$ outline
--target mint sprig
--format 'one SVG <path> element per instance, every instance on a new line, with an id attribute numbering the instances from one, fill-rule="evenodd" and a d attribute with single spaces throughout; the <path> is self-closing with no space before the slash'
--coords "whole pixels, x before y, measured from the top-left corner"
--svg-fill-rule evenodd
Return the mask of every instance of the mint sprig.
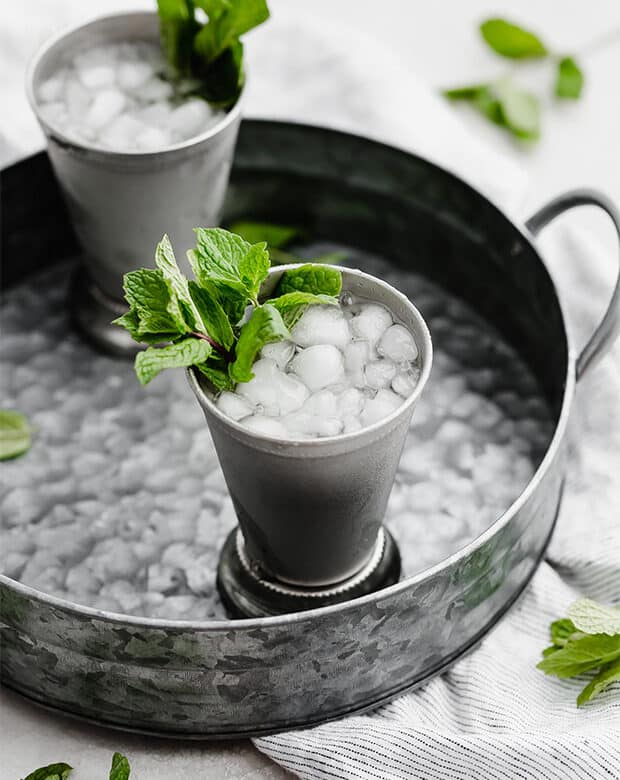
<path id="1" fill-rule="evenodd" d="M 551 624 L 550 631 L 552 645 L 543 650 L 543 659 L 536 667 L 547 674 L 562 678 L 569 678 L 597 670 L 597 674 L 580 693 L 577 699 L 578 706 L 585 704 L 614 682 L 620 681 L 620 607 L 607 607 L 589 599 L 581 599 L 569 607 L 567 618 L 555 621 Z"/>
<path id="2" fill-rule="evenodd" d="M 540 135 L 540 102 L 538 96 L 516 85 L 510 76 L 499 79 L 441 90 L 443 96 L 454 101 L 466 102 L 496 124 L 504 128 L 519 140 L 536 141 Z M 584 74 L 574 58 L 570 56 L 553 55 L 539 36 L 524 27 L 502 18 L 491 18 L 482 22 L 479 29 L 483 39 L 496 54 L 512 60 L 521 61 L 552 58 L 556 72 L 554 95 L 561 99 L 579 99 L 583 88 Z"/>
<path id="3" fill-rule="evenodd" d="M 124 275 L 124 291 L 130 310 L 113 322 L 127 330 L 136 341 L 153 345 L 136 355 L 135 370 L 140 383 L 146 384 L 165 368 L 196 366 L 218 390 L 232 389 L 237 382 L 247 382 L 253 378 L 251 366 L 264 345 L 290 337 L 289 330 L 309 304 L 337 304 L 342 282 L 339 270 L 309 263 L 286 271 L 282 276 L 272 298 L 264 302 L 259 301 L 260 290 L 270 268 L 270 260 L 265 241 L 251 244 L 238 235 L 219 228 L 197 228 L 196 247 L 187 254 L 196 280 L 188 280 L 179 268 L 168 237 L 164 236 L 155 253 L 155 269 L 139 269 Z"/>
<path id="4" fill-rule="evenodd" d="M 157 0 L 162 48 L 168 67 L 168 76 L 171 81 L 176 82 L 185 94 L 197 95 L 222 108 L 226 108 L 234 104 L 242 90 L 245 78 L 243 66 L 243 46 L 240 37 L 269 18 L 269 11 L 265 0 Z M 204 22 L 199 19 L 197 11 L 208 17 Z"/>

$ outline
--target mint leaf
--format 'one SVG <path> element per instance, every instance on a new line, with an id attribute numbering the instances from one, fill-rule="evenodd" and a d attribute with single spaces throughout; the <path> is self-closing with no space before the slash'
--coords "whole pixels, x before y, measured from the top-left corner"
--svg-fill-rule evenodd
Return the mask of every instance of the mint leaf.
<path id="1" fill-rule="evenodd" d="M 316 304 L 331 305 L 338 305 L 338 299 L 332 296 L 324 295 L 318 295 L 297 290 L 266 301 L 280 312 L 286 327 L 290 330 L 300 318 L 308 305 Z"/>
<path id="2" fill-rule="evenodd" d="M 610 685 L 615 682 L 620 682 L 620 658 L 614 662 L 602 667 L 600 671 L 582 691 L 577 698 L 577 705 L 581 706 L 600 693 Z"/>
<path id="3" fill-rule="evenodd" d="M 265 242 L 251 245 L 246 254 L 239 262 L 239 272 L 248 292 L 248 295 L 251 300 L 257 300 L 261 284 L 267 276 L 270 266 L 269 254 L 267 251 Z"/>
<path id="4" fill-rule="evenodd" d="M 158 268 L 161 272 L 170 290 L 171 298 L 176 298 L 184 321 L 191 330 L 204 330 L 200 315 L 191 298 L 188 287 L 188 281 L 179 268 L 168 236 L 164 235 L 156 248 L 155 261 Z"/>
<path id="5" fill-rule="evenodd" d="M 489 84 L 475 84 L 451 88 L 442 90 L 442 93 L 446 98 L 456 100 L 474 100 L 483 92 L 489 89 Z"/>
<path id="6" fill-rule="evenodd" d="M 534 95 L 517 87 L 508 79 L 504 79 L 492 84 L 464 86 L 443 90 L 442 94 L 449 99 L 467 101 L 481 113 L 493 122 L 507 129 L 516 137 L 527 140 L 536 140 L 540 134 L 540 109 L 538 100 Z"/>
<path id="7" fill-rule="evenodd" d="M 188 253 L 190 263 L 200 286 L 205 287 L 214 284 L 219 293 L 222 306 L 235 323 L 242 315 L 248 298 L 256 304 L 259 289 L 269 270 L 269 257 L 264 243 L 251 245 L 239 236 L 218 228 L 208 229 L 196 228 L 197 242 L 196 249 Z M 236 313 L 238 318 L 234 320 Z"/>
<path id="8" fill-rule="evenodd" d="M 241 93 L 245 80 L 245 75 L 243 67 L 243 57 L 244 49 L 241 41 L 236 41 L 217 58 L 209 63 L 207 67 L 201 65 L 195 66 L 195 76 L 201 85 L 195 93 L 208 101 L 213 108 L 227 109 L 235 103 Z"/>
<path id="9" fill-rule="evenodd" d="M 225 2 L 221 0 L 196 0 L 196 5 L 204 10 L 209 18 L 209 23 L 205 24 L 197 35 L 194 44 L 195 51 L 208 62 L 217 58 L 242 35 L 265 21 L 269 18 L 269 11 L 265 0 L 229 0 Z"/>
<path id="10" fill-rule="evenodd" d="M 191 76 L 191 62 L 193 50 L 193 42 L 199 26 L 194 17 L 194 7 L 191 0 L 157 0 L 160 29 L 160 38 L 162 50 L 167 63 L 173 77 Z"/>
<path id="11" fill-rule="evenodd" d="M 250 243 L 266 242 L 270 251 L 275 248 L 280 249 L 286 247 L 294 240 L 301 237 L 301 231 L 295 227 L 284 225 L 253 221 L 239 221 L 229 225 L 229 230 L 237 234 Z"/>
<path id="12" fill-rule="evenodd" d="M 30 449 L 31 445 L 31 430 L 30 425 L 26 416 L 16 411 L 0 409 L 0 461 L 15 458 L 22 455 Z"/>
<path id="13" fill-rule="evenodd" d="M 568 609 L 567 614 L 574 625 L 578 630 L 588 634 L 605 634 L 612 636 L 620 633 L 620 608 L 602 605 L 588 598 L 582 598 L 572 604 Z"/>
<path id="14" fill-rule="evenodd" d="M 555 93 L 558 98 L 577 99 L 581 96 L 584 82 L 584 76 L 582 71 L 576 62 L 572 57 L 564 57 L 558 62 L 555 86 Z"/>
<path id="15" fill-rule="evenodd" d="M 576 627 L 570 619 L 560 619 L 552 623 L 550 629 L 551 639 L 554 645 L 562 648 L 577 631 Z"/>
<path id="16" fill-rule="evenodd" d="M 249 320 L 241 329 L 236 348 L 236 358 L 229 368 L 230 377 L 236 382 L 246 382 L 251 380 L 254 376 L 251 370 L 253 364 L 262 347 L 269 343 L 287 339 L 290 335 L 277 309 L 271 303 L 255 308 Z"/>
<path id="17" fill-rule="evenodd" d="M 135 372 L 142 385 L 149 383 L 158 373 L 167 368 L 186 367 L 206 361 L 212 351 L 212 347 L 206 340 L 189 337 L 163 348 L 150 347 L 138 354 L 135 359 Z"/>
<path id="18" fill-rule="evenodd" d="M 308 264 L 284 272 L 278 284 L 276 291 L 276 297 L 295 291 L 300 291 L 318 295 L 322 294 L 334 297 L 340 293 L 342 285 L 342 277 L 340 271 L 319 265 Z"/>
<path id="19" fill-rule="evenodd" d="M 234 289 L 245 292 L 245 287 L 242 282 L 239 269 L 240 262 L 245 256 L 250 248 L 250 244 L 240 237 L 223 229 L 217 228 L 196 228 L 197 247 L 190 254 L 190 262 L 199 285 L 210 281 L 232 285 Z"/>
<path id="20" fill-rule="evenodd" d="M 109 780 L 127 780 L 130 776 L 130 765 L 128 759 L 123 755 L 117 752 L 115 752 L 112 759 L 112 763 L 109 775 Z"/>
<path id="21" fill-rule="evenodd" d="M 234 343 L 234 333 L 227 315 L 217 300 L 215 289 L 211 284 L 211 289 L 202 287 L 190 280 L 188 287 L 190 295 L 204 325 L 206 332 L 215 341 L 229 351 Z"/>
<path id="22" fill-rule="evenodd" d="M 480 31 L 487 44 L 497 53 L 505 57 L 515 59 L 544 58 L 548 53 L 547 49 L 540 39 L 533 33 L 515 24 L 500 18 L 492 18 L 483 22 L 480 26 Z"/>
<path id="23" fill-rule="evenodd" d="M 139 321 L 138 331 L 143 333 L 164 332 L 175 332 L 182 334 L 189 330 L 177 299 L 172 293 L 162 271 L 158 269 L 140 269 L 125 274 L 123 285 L 126 299 L 137 316 Z"/>
<path id="24" fill-rule="evenodd" d="M 505 126 L 516 136 L 528 140 L 536 140 L 540 134 L 540 109 L 538 99 L 532 94 L 517 87 L 509 80 L 503 80 L 494 84 L 494 91 L 498 101 Z"/>
<path id="25" fill-rule="evenodd" d="M 157 344 L 173 340 L 179 336 L 179 331 L 156 330 L 153 332 L 145 331 L 141 328 L 139 315 L 135 309 L 131 309 L 120 317 L 112 321 L 112 323 L 125 328 L 130 334 L 135 341 L 143 343 Z M 149 318 L 149 322 L 157 326 L 157 321 L 154 315 L 153 319 Z"/>
<path id="26" fill-rule="evenodd" d="M 620 635 L 612 637 L 605 634 L 595 634 L 593 635 L 585 635 L 575 640 L 570 641 L 556 652 L 552 653 L 546 657 L 536 667 L 548 674 L 563 678 L 572 677 L 591 670 L 620 658 Z"/>
<path id="27" fill-rule="evenodd" d="M 71 772 L 73 767 L 65 763 L 61 762 L 42 767 L 29 774 L 24 780 L 66 780 Z"/>
<path id="28" fill-rule="evenodd" d="M 201 373 L 205 375 L 215 388 L 221 391 L 226 390 L 234 390 L 235 384 L 228 372 L 228 364 L 216 361 L 212 359 L 205 363 L 198 364 L 195 366 Z"/>

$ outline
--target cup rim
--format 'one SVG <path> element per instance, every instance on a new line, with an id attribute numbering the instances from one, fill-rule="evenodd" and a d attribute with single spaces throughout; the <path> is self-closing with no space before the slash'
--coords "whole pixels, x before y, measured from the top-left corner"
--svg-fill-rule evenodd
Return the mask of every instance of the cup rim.
<path id="1" fill-rule="evenodd" d="M 430 376 L 433 360 L 433 351 L 431 335 L 425 320 L 413 302 L 400 291 L 380 278 L 356 268 L 323 264 L 328 268 L 345 272 L 351 275 L 371 280 L 400 300 L 412 313 L 418 329 L 413 337 L 421 337 L 422 343 L 418 344 L 421 363 L 421 369 L 418 382 L 412 394 L 405 399 L 401 405 L 387 416 L 357 431 L 316 438 L 288 438 L 284 439 L 250 430 L 220 411 L 203 386 L 198 370 L 193 366 L 187 369 L 188 380 L 202 407 L 221 423 L 236 438 L 240 437 L 266 447 L 277 445 L 296 448 L 306 447 L 310 450 L 348 443 L 359 442 L 365 438 L 373 438 L 384 429 L 390 429 L 393 423 L 408 413 L 418 400 Z M 269 269 L 269 276 L 308 264 L 310 261 L 274 266 Z"/>
<path id="2" fill-rule="evenodd" d="M 26 69 L 25 84 L 26 96 L 32 111 L 48 137 L 60 142 L 64 146 L 107 159 L 115 158 L 144 160 L 189 149 L 213 138 L 239 119 L 247 80 L 247 73 L 239 96 L 235 102 L 219 121 L 200 134 L 180 142 L 154 150 L 136 150 L 128 151 L 108 149 L 77 140 L 68 136 L 61 130 L 48 122 L 41 116 L 39 104 L 35 94 L 35 73 L 43 59 L 64 39 L 84 28 L 93 27 L 111 20 L 134 17 L 153 18 L 158 16 L 154 11 L 146 11 L 134 10 L 94 16 L 77 24 L 68 25 L 44 41 L 31 58 Z"/>

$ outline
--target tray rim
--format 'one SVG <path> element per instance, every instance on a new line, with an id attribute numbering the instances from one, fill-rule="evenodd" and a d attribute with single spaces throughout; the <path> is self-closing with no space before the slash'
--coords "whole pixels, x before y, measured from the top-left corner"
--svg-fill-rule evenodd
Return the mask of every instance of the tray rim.
<path id="1" fill-rule="evenodd" d="M 46 593 L 0 573 L 0 589 L 5 588 L 21 596 L 67 613 L 125 627 L 182 632 L 190 630 L 194 633 L 204 634 L 237 630 L 253 630 L 257 628 L 284 626 L 308 620 L 320 619 L 333 613 L 341 613 L 405 591 L 474 553 L 507 525 L 535 491 L 547 473 L 559 450 L 566 431 L 576 385 L 576 355 L 567 326 L 566 312 L 555 283 L 534 241 L 534 237 L 524 223 L 509 216 L 500 206 L 465 179 L 432 160 L 399 147 L 363 135 L 305 123 L 255 119 L 243 119 L 242 126 L 294 128 L 319 135 L 349 139 L 383 148 L 390 153 L 417 160 L 456 182 L 472 194 L 484 200 L 502 220 L 507 221 L 536 256 L 546 271 L 553 290 L 561 317 L 567 351 L 566 377 L 561 407 L 552 438 L 541 461 L 532 477 L 519 495 L 489 527 L 462 548 L 430 567 L 383 589 L 340 603 L 308 610 L 267 617 L 238 619 L 181 620 L 137 616 L 97 609 Z M 39 152 L 2 169 L 7 170 L 35 157 Z M 542 555 L 532 570 L 528 583 L 538 567 Z M 550 535 L 544 545 L 543 556 L 550 539 Z M 500 617 L 513 605 L 512 600 Z M 495 620 L 484 633 L 495 625 Z"/>

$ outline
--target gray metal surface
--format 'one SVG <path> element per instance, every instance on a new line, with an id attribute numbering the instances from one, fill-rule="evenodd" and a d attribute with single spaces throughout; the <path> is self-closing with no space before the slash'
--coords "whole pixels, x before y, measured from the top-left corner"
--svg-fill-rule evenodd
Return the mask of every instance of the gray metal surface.
<path id="1" fill-rule="evenodd" d="M 547 543 L 561 498 L 564 432 L 574 390 L 575 364 L 554 287 L 529 237 L 484 198 L 455 177 L 418 158 L 363 139 L 322 130 L 281 124 L 252 122 L 242 129 L 228 205 L 229 218 L 245 216 L 299 224 L 318 236 L 389 258 L 380 274 L 390 282 L 397 274 L 429 323 L 437 349 L 438 387 L 450 378 L 439 413 L 449 422 L 467 389 L 488 388 L 496 401 L 514 395 L 520 379 L 533 374 L 546 400 L 554 432 L 549 443 L 543 416 L 537 426 L 526 415 L 517 420 L 508 438 L 535 438 L 542 430 L 547 449 L 529 483 L 514 486 L 520 493 L 509 507 L 501 506 L 506 496 L 500 475 L 492 481 L 473 472 L 459 482 L 467 505 L 466 483 L 493 512 L 507 510 L 484 530 L 476 523 L 480 509 L 471 503 L 463 516 L 470 524 L 469 542 L 460 538 L 456 550 L 388 589 L 339 605 L 281 617 L 238 621 L 172 620 L 121 615 L 71 603 L 1 576 L 2 681 L 33 699 L 77 715 L 124 728 L 202 738 L 263 733 L 320 721 L 372 706 L 424 681 L 472 647 L 511 605 L 528 582 Z M 449 438 L 475 430 L 463 429 L 430 425 L 419 457 L 404 455 L 401 465 L 411 482 L 397 481 L 388 511 L 401 529 L 400 547 L 423 560 L 425 524 L 428 536 L 442 529 L 437 510 L 416 516 L 408 507 L 408 499 L 420 498 L 420 479 L 428 493 L 441 475 L 440 491 L 454 488 L 457 464 L 443 471 L 433 457 L 435 445 L 450 450 Z M 420 273 L 466 301 L 475 321 L 493 323 L 480 331 L 452 317 L 462 304 L 447 294 L 432 317 L 423 308 L 424 288 Z M 109 359 L 90 356 L 104 382 L 104 360 L 110 373 L 129 383 L 131 374 Z M 438 395 L 433 375 L 417 412 Z M 63 331 L 61 302 L 56 297 L 56 335 Z M 53 471 L 53 452 L 40 463 L 41 475 Z M 21 301 L 44 295 L 40 281 L 35 291 L 23 291 Z M 161 410 L 169 408 L 170 382 L 161 392 Z M 173 446 L 166 455 L 175 463 L 185 461 Z M 493 438 L 504 420 L 494 420 L 488 429 Z M 53 365 L 40 362 L 42 376 L 52 375 Z M 505 363 L 508 355 L 518 369 L 513 376 Z M 156 432 L 144 441 L 161 448 Z M 59 357 L 79 347 L 63 344 Z M 136 414 L 140 420 L 154 417 L 142 415 L 135 395 Z M 10 359 L 20 364 L 20 349 Z M 118 495 L 110 483 L 110 501 Z M 28 350 L 25 334 L 20 347 Z"/>
<path id="2" fill-rule="evenodd" d="M 190 384 L 205 414 L 250 557 L 273 577 L 291 584 L 312 587 L 329 586 L 353 576 L 366 564 L 375 546 L 415 407 L 430 376 L 432 361 L 431 338 L 423 318 L 407 297 L 386 283 L 359 270 L 341 267 L 343 290 L 385 306 L 413 335 L 419 350 L 420 376 L 415 390 L 392 414 L 359 432 L 311 440 L 281 441 L 250 431 L 221 412 L 214 403 L 208 385 L 197 371 L 188 371 Z M 285 271 L 296 265 L 273 267 L 262 289 L 267 298 Z"/>
<path id="3" fill-rule="evenodd" d="M 66 58 L 76 51 L 107 42 L 130 40 L 159 41 L 158 16 L 153 12 L 134 12 L 101 18 L 60 35 L 44 46 L 30 66 L 27 78 L 27 95 L 48 140 L 48 153 L 62 190 L 77 235 L 83 248 L 83 261 L 88 272 L 91 293 L 88 308 L 80 307 L 84 292 L 77 300 L 76 316 L 82 328 L 103 344 L 111 339 L 111 348 L 121 352 L 129 342 L 129 350 L 136 350 L 122 330 L 109 328 L 91 317 L 97 302 L 113 316 L 123 298 L 122 283 L 123 274 L 138 267 L 154 266 L 154 248 L 164 232 L 169 234 L 184 270 L 190 270 L 184 253 L 192 245 L 193 227 L 218 224 L 227 186 L 240 119 L 240 100 L 220 123 L 192 139 L 170 146 L 163 151 L 138 153 L 113 152 L 86 146 L 71 140 L 46 122 L 39 112 L 36 95 L 38 85 L 52 74 Z"/>

